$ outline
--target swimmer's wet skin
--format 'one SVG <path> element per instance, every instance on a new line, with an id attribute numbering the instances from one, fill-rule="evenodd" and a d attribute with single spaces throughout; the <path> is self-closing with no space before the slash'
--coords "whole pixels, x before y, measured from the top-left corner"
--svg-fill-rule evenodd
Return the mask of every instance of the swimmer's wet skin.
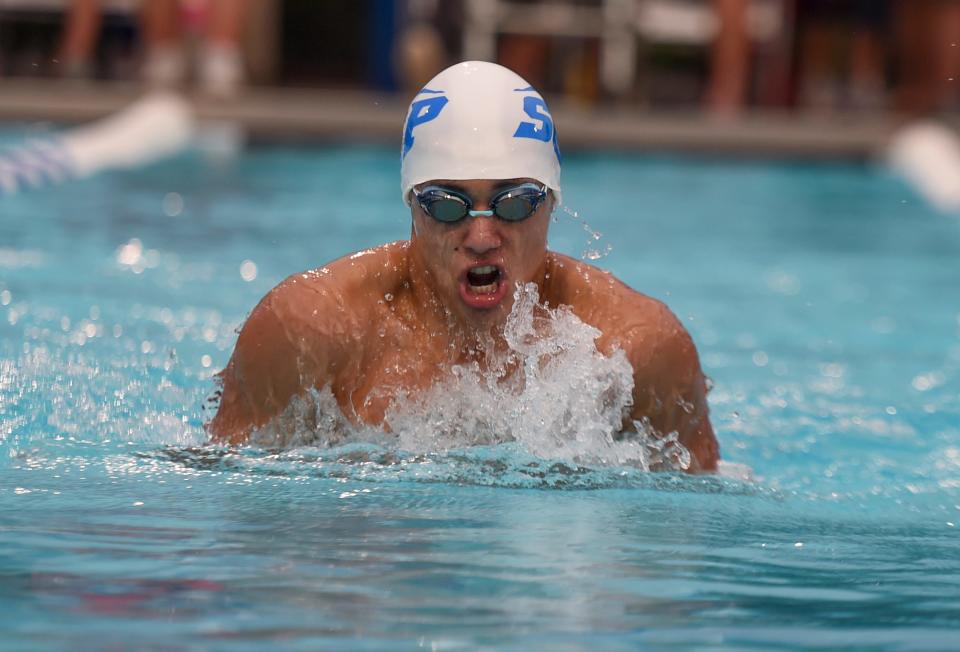
<path id="1" fill-rule="evenodd" d="M 398 398 L 429 390 L 449 377 L 456 365 L 476 364 L 481 369 L 507 348 L 503 330 L 514 304 L 514 288 L 533 283 L 543 304 L 569 307 L 578 319 L 600 331 L 595 347 L 607 357 L 622 349 L 633 370 L 633 401 L 622 421 L 625 433 L 640 424 L 662 437 L 674 432 L 691 455 L 688 471 L 715 471 L 719 450 L 708 416 L 706 383 L 693 342 L 681 323 L 663 304 L 631 289 L 601 269 L 546 250 L 550 214 L 561 201 L 559 151 L 550 114 L 541 96 L 515 73 L 495 64 L 467 61 L 441 72 L 413 99 L 407 116 L 402 149 L 401 192 L 412 213 L 411 238 L 345 257 L 317 270 L 291 276 L 266 295 L 244 325 L 231 360 L 221 375 L 223 394 L 219 410 L 207 428 L 216 441 L 244 444 L 252 432 L 274 421 L 296 396 L 329 387 L 342 411 L 352 422 L 390 429 L 387 413 Z"/>

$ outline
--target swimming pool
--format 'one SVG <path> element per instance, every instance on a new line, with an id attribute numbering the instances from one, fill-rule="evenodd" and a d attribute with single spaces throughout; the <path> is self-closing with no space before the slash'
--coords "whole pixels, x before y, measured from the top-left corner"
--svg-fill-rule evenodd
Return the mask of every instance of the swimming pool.
<path id="1" fill-rule="evenodd" d="M 121 648 L 167 649 L 700 650 L 955 650 L 960 615 L 960 220 L 932 213 L 908 188 L 879 169 L 843 165 L 739 163 L 602 153 L 566 153 L 564 199 L 577 216 L 561 213 L 550 238 L 554 249 L 595 260 L 638 289 L 666 301 L 691 330 L 714 386 L 709 400 L 724 459 L 751 467 L 756 478 L 692 477 L 537 458 L 516 443 L 416 455 L 371 444 L 338 449 L 224 450 L 202 445 L 213 374 L 226 363 L 243 317 L 267 290 L 286 275 L 408 233 L 408 216 L 399 200 L 397 153 L 392 147 L 327 148 L 254 148 L 235 160 L 208 159 L 196 153 L 137 172 L 114 173 L 3 199 L 0 208 L 0 645 L 5 649 Z"/>

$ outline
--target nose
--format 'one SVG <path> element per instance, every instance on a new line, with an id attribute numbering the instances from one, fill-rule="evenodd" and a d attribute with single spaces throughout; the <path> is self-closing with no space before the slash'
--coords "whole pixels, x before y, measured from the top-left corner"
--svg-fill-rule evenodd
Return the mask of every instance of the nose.
<path id="1" fill-rule="evenodd" d="M 463 242 L 464 248 L 470 253 L 477 256 L 481 256 L 501 246 L 501 238 L 496 218 L 488 216 L 467 217 L 466 232 Z"/>

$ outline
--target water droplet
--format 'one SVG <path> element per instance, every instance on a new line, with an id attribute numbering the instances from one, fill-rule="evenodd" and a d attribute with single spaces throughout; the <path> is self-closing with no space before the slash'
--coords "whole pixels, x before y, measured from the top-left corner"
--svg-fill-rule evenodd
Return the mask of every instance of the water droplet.
<path id="1" fill-rule="evenodd" d="M 928 374 L 921 374 L 914 377 L 911 383 L 913 388 L 918 391 L 926 391 L 930 389 L 935 385 L 934 378 Z"/>
<path id="2" fill-rule="evenodd" d="M 390 293 L 386 293 L 384 296 L 384 299 L 388 302 L 390 302 L 394 299 L 394 295 Z"/>
<path id="3" fill-rule="evenodd" d="M 257 266 L 252 260 L 244 260 L 240 267 L 240 274 L 242 279 L 247 282 L 251 282 L 257 278 L 258 271 Z"/>
<path id="4" fill-rule="evenodd" d="M 135 265 L 141 261 L 143 247 L 141 242 L 138 238 L 133 238 L 126 244 L 119 248 L 117 252 L 117 260 L 119 264 L 131 266 Z"/>
<path id="5" fill-rule="evenodd" d="M 165 195 L 162 201 L 162 209 L 165 215 L 169 217 L 174 217 L 178 216 L 183 212 L 184 206 L 184 201 L 181 195 L 175 192 L 170 192 Z"/>

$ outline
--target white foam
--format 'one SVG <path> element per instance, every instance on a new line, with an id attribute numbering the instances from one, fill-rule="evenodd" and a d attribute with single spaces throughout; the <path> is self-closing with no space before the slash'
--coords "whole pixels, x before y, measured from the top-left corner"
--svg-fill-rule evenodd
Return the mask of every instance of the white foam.
<path id="1" fill-rule="evenodd" d="M 754 473 L 752 468 L 746 464 L 719 460 L 717 468 L 717 475 L 723 478 L 745 482 L 754 482 Z"/>
<path id="2" fill-rule="evenodd" d="M 343 416 L 329 387 L 295 399 L 283 414 L 252 437 L 254 445 L 277 447 L 304 446 L 336 446 L 355 441 L 388 442 L 402 450 L 428 453 L 472 446 L 515 442 L 537 457 L 607 465 L 629 465 L 644 469 L 659 468 L 686 469 L 691 457 L 673 432 L 661 438 L 642 423 L 633 422 L 636 432 L 620 434 L 624 423 L 629 423 L 633 386 L 632 368 L 622 350 L 605 357 L 595 346 L 601 332 L 580 320 L 568 307 L 549 308 L 540 303 L 536 285 L 530 284 L 516 287 L 513 309 L 504 327 L 505 350 L 488 353 L 484 370 L 477 364 L 454 366 L 448 375 L 426 391 L 397 397 L 387 410 L 386 417 L 392 436 L 372 428 L 356 428 Z"/>

